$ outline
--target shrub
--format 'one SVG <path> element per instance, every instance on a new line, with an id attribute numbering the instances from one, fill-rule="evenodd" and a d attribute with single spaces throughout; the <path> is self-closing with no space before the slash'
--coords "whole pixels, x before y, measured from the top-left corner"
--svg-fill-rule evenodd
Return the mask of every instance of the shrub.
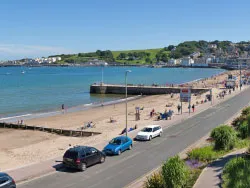
<path id="1" fill-rule="evenodd" d="M 189 175 L 189 170 L 187 166 L 185 164 L 183 160 L 181 160 L 179 156 L 175 156 L 175 157 L 170 158 L 163 164 L 162 169 L 162 174 L 165 184 L 166 187 L 175 188 L 181 188 L 185 186 L 188 181 Z"/>
<path id="2" fill-rule="evenodd" d="M 193 149 L 192 151 L 188 152 L 188 155 L 187 153 L 189 159 L 194 160 L 198 160 L 204 162 L 208 162 L 216 159 L 217 157 L 217 155 L 215 151 L 214 152 L 212 146 L 205 146 L 207 147 L 197 148 Z"/>
<path id="3" fill-rule="evenodd" d="M 164 188 L 164 183 L 163 178 L 161 173 L 155 173 L 150 177 L 148 177 L 144 185 L 144 188 Z"/>
<path id="4" fill-rule="evenodd" d="M 238 128 L 246 119 L 246 117 L 241 115 L 241 116 L 238 117 L 233 120 L 232 125 L 233 126 L 237 129 L 238 129 Z"/>
<path id="5" fill-rule="evenodd" d="M 239 133 L 240 138 L 244 139 L 248 137 L 248 122 L 246 120 L 238 127 L 237 131 L 238 129 Z"/>
<path id="6" fill-rule="evenodd" d="M 241 114 L 242 116 L 246 116 L 250 115 L 250 107 L 247 107 L 243 109 Z"/>
<path id="7" fill-rule="evenodd" d="M 250 187 L 250 176 L 249 178 L 250 170 L 250 161 L 241 157 L 238 157 L 231 159 L 225 166 L 223 170 L 223 177 L 222 175 L 223 181 L 223 187 L 236 188 L 245 188 Z"/>
<path id="8" fill-rule="evenodd" d="M 224 150 L 228 150 L 233 148 L 235 146 L 236 136 L 236 132 L 233 128 L 226 125 L 222 125 L 213 129 L 210 136 L 214 139 L 215 143 L 215 149 L 221 150 L 220 149 Z"/>

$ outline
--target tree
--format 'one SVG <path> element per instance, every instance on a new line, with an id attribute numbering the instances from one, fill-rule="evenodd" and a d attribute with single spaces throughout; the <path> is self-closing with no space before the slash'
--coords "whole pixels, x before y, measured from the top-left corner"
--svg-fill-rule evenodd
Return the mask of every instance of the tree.
<path id="1" fill-rule="evenodd" d="M 165 53 L 164 52 L 161 56 L 161 61 L 166 62 L 168 62 L 168 55 Z"/>
<path id="2" fill-rule="evenodd" d="M 176 47 L 174 45 L 170 45 L 166 48 L 170 51 L 172 50 Z"/>
<path id="3" fill-rule="evenodd" d="M 97 56 L 101 56 L 101 50 L 97 50 L 96 53 Z"/>
<path id="4" fill-rule="evenodd" d="M 151 61 L 152 60 L 148 57 L 145 59 L 146 63 L 150 63 Z"/>
<path id="5" fill-rule="evenodd" d="M 125 59 L 126 58 L 126 54 L 122 52 L 122 53 L 119 54 L 117 58 L 120 59 Z"/>
<path id="6" fill-rule="evenodd" d="M 183 160 L 181 160 L 179 156 L 175 156 L 175 157 L 170 158 L 163 164 L 162 169 L 162 174 L 165 184 L 166 187 L 175 188 L 181 188 L 185 186 L 188 180 L 189 176 L 189 170 L 187 166 L 185 164 Z"/>
<path id="7" fill-rule="evenodd" d="M 249 176 L 250 172 L 250 161 L 241 157 L 236 157 L 232 159 L 225 165 L 225 166 L 223 170 L 223 187 L 234 188 L 245 188 L 250 187 L 250 180 Z"/>
<path id="8" fill-rule="evenodd" d="M 236 138 L 236 132 L 233 128 L 226 125 L 222 125 L 213 129 L 210 136 L 215 140 L 215 149 L 222 150 L 227 150 L 231 149 L 235 146 Z"/>

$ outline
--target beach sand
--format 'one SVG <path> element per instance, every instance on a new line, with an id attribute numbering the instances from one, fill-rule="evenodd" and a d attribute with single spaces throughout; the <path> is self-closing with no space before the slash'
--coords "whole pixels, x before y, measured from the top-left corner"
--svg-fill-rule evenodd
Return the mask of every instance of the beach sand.
<path id="1" fill-rule="evenodd" d="M 66 137 L 37 131 L 0 129 L 0 169 L 3 170 L 14 168 L 32 163 L 41 161 L 60 156 L 69 148 L 69 144 L 74 145 L 95 145 L 102 142 L 107 141 L 121 133 L 125 126 L 125 103 L 121 103 L 100 107 L 94 108 L 87 110 L 53 116 L 34 119 L 25 121 L 25 124 L 57 128 L 62 128 L 74 130 L 78 129 L 86 123 L 90 121 L 94 122 L 96 127 L 87 129 L 86 131 L 92 131 L 101 132 L 102 134 L 96 136 L 79 138 L 75 137 Z M 163 112 L 170 109 L 177 113 L 177 105 L 180 104 L 179 99 L 179 94 L 175 94 L 173 98 L 169 95 L 159 95 L 142 97 L 142 98 L 128 102 L 128 128 L 133 127 L 137 125 L 139 129 L 148 124 L 157 124 L 156 117 L 150 118 L 149 114 L 152 109 L 155 109 L 155 112 Z M 228 73 L 224 73 L 219 76 L 202 80 L 189 84 L 195 87 L 213 87 L 213 95 L 217 96 L 223 86 L 222 84 L 218 84 L 226 79 Z M 200 102 L 200 101 L 205 99 L 205 95 L 210 93 L 208 92 L 200 96 L 192 96 L 192 104 L 196 104 L 196 101 Z M 144 109 L 140 111 L 140 120 L 135 122 L 135 107 L 144 107 Z M 188 113 L 188 103 L 183 103 L 183 111 Z M 117 121 L 110 124 L 110 117 Z M 238 75 L 238 71 L 230 71 L 234 75 Z M 172 104 L 172 107 L 166 107 L 166 104 Z M 203 104 L 199 104 L 196 108 L 200 108 Z"/>

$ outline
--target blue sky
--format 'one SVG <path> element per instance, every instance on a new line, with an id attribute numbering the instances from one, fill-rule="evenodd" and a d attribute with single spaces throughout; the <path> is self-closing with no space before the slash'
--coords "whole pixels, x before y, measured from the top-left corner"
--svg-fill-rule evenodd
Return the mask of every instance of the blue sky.
<path id="1" fill-rule="evenodd" d="M 123 1 L 115 0 L 17 0 L 0 0 L 0 60 L 15 59 L 26 57 L 46 56 L 55 54 L 68 53 L 74 53 L 94 51 L 98 49 L 104 50 L 108 49 L 112 50 L 135 49 L 157 48 L 166 46 L 189 40 L 227 40 L 236 41 L 249 40 L 250 26 L 250 10 L 249 12 L 250 2 L 246 0 L 211 0 L 207 1 L 203 0 L 130 0 Z"/>

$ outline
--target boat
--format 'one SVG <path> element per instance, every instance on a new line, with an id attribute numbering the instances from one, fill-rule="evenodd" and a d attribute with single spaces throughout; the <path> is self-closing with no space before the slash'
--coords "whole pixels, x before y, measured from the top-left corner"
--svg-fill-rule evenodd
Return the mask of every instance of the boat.
<path id="1" fill-rule="evenodd" d="M 25 71 L 20 72 L 23 74 L 25 74 Z"/>

